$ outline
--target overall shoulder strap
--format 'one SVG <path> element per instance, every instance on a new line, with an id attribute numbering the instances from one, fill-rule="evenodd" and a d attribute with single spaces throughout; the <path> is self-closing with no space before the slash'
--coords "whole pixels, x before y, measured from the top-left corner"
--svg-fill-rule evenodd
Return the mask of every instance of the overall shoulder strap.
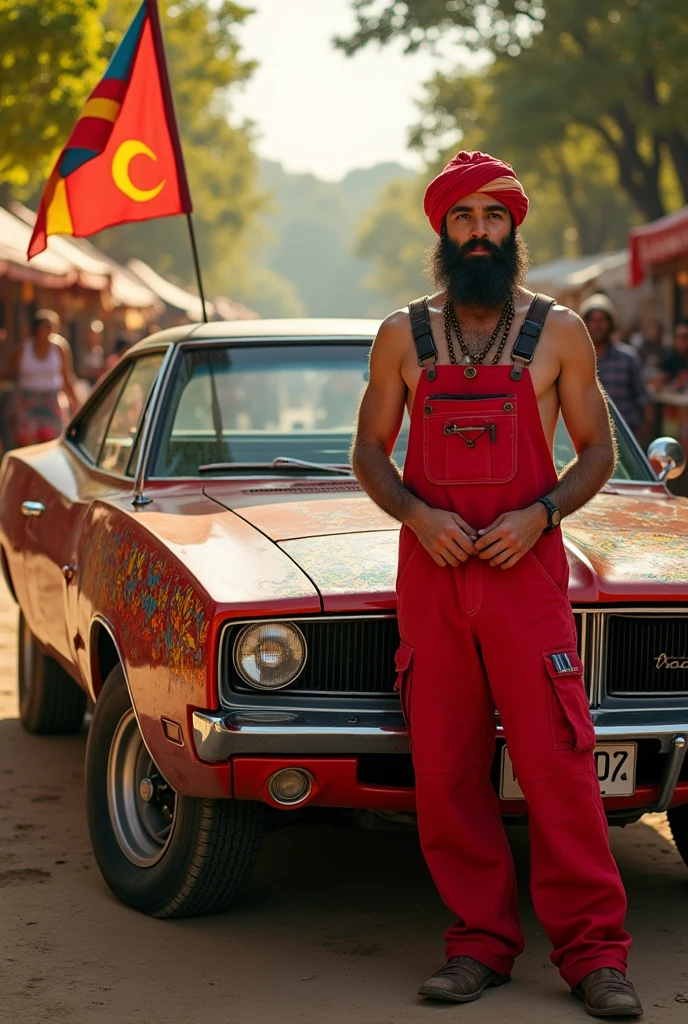
<path id="1" fill-rule="evenodd" d="M 436 376 L 435 363 L 438 355 L 432 334 L 427 296 L 409 302 L 409 313 L 412 331 L 419 364 L 426 370 L 427 379 L 433 381 Z"/>
<path id="2" fill-rule="evenodd" d="M 511 351 L 513 366 L 510 377 L 515 380 L 521 380 L 523 368 L 532 361 L 545 319 L 551 308 L 556 303 L 554 298 L 536 293 Z"/>

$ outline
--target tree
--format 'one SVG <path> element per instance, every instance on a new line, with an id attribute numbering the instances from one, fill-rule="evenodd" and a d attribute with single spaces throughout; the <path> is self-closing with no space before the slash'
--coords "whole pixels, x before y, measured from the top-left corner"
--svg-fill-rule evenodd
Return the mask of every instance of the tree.
<path id="1" fill-rule="evenodd" d="M 364 219 L 360 225 L 355 252 L 357 256 L 373 261 L 374 270 L 365 283 L 370 290 L 380 294 L 381 300 L 374 312 L 382 315 L 395 306 L 405 306 L 411 299 L 433 289 L 423 271 L 423 257 L 433 242 L 434 235 L 423 212 L 422 201 L 424 183 L 417 179 L 399 179 L 389 183 L 383 191 L 378 204 Z"/>
<path id="2" fill-rule="evenodd" d="M 0 184 L 24 187 L 34 185 L 48 174 L 88 95 L 104 69 L 102 16 L 106 0 L 0 0 Z"/>
<path id="3" fill-rule="evenodd" d="M 374 41 L 384 44 L 397 37 L 405 38 L 408 51 L 454 36 L 466 47 L 487 52 L 493 62 L 486 76 L 506 135 L 528 137 L 533 148 L 562 146 L 572 125 L 592 132 L 613 162 L 621 186 L 645 217 L 652 220 L 667 211 L 664 176 L 675 178 L 684 202 L 688 200 L 688 78 L 685 74 L 685 57 L 688 40 L 688 7 L 669 0 L 554 0 L 383 0 L 381 11 L 379 0 L 351 0 L 357 15 L 357 30 L 348 38 L 337 42 L 349 54 Z M 460 74 L 446 75 L 446 85 L 464 89 Z"/>
<path id="4" fill-rule="evenodd" d="M 337 182 L 325 182 L 310 174 L 289 173 L 273 161 L 261 161 L 261 185 L 270 196 L 270 206 L 264 230 L 266 240 L 262 258 L 268 267 L 290 281 L 304 309 L 312 316 L 355 316 L 368 314 L 372 296 L 363 281 L 370 272 L 370 262 L 353 251 L 356 241 L 356 224 L 375 205 L 380 193 L 389 181 L 411 173 L 399 164 L 388 163 L 350 172 Z"/>
<path id="5" fill-rule="evenodd" d="M 638 217 L 629 198 L 618 186 L 615 162 L 599 138 L 591 129 L 569 124 L 561 139 L 554 144 L 543 140 L 536 130 L 532 133 L 519 121 L 521 130 L 515 129 L 509 105 L 512 101 L 499 77 L 499 60 L 484 72 L 471 76 L 438 74 L 427 86 L 426 98 L 422 105 L 423 118 L 412 134 L 412 144 L 426 152 L 434 152 L 437 137 L 446 141 L 452 127 L 464 147 L 495 152 L 515 166 L 529 194 L 537 197 L 524 228 L 535 261 L 550 259 L 566 251 L 570 255 L 594 253 L 625 246 L 629 223 Z"/>

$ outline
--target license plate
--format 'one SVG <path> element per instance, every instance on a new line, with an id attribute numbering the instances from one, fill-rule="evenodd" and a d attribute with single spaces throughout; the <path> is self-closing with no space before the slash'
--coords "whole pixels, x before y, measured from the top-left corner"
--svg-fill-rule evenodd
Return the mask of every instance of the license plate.
<path id="1" fill-rule="evenodd" d="M 635 779 L 637 744 L 633 743 L 622 744 L 612 743 L 604 743 L 596 746 L 594 751 L 598 777 L 602 796 L 631 796 L 635 791 Z M 524 796 L 516 778 L 512 762 L 506 746 L 504 746 L 502 752 L 500 796 L 504 800 L 523 800 Z"/>

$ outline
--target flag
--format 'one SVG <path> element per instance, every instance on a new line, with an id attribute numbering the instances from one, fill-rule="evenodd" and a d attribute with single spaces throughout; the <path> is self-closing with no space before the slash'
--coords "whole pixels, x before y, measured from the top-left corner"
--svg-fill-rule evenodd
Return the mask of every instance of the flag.
<path id="1" fill-rule="evenodd" d="M 29 258 L 45 250 L 50 234 L 84 237 L 118 224 L 192 212 L 191 203 L 165 60 L 157 0 L 145 0 L 113 56 L 103 78 L 90 95 L 44 189 L 28 251 Z"/>

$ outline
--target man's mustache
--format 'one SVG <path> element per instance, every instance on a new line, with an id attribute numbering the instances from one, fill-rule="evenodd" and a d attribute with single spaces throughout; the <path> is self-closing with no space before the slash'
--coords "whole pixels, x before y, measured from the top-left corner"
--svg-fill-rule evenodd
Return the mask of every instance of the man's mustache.
<path id="1" fill-rule="evenodd" d="M 458 255 L 463 256 L 476 250 L 484 250 L 492 255 L 499 256 L 501 252 L 502 247 L 485 239 L 472 239 L 459 247 L 457 246 Z"/>

